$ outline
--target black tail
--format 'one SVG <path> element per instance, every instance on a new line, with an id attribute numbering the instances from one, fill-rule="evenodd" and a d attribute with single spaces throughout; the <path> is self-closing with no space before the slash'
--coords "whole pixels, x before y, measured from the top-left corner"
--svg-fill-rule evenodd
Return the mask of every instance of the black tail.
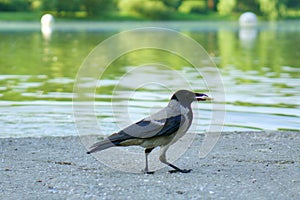
<path id="1" fill-rule="evenodd" d="M 92 149 L 86 153 L 88 153 L 88 154 L 103 150 L 111 147 L 118 146 L 122 146 L 122 144 L 121 143 L 129 139 L 133 139 L 134 137 L 125 133 L 124 131 L 119 131 L 121 132 L 115 133 L 111 135 L 107 138 L 102 141 L 96 143 L 90 147 Z"/>

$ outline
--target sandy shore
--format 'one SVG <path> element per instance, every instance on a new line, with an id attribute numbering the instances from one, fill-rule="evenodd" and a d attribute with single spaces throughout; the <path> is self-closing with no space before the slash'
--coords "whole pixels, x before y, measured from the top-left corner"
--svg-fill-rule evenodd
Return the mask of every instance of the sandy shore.
<path id="1" fill-rule="evenodd" d="M 1 156 L 0 169 L 1 173 L 0 186 L 1 199 L 40 199 L 176 199 L 299 199 L 300 195 L 300 132 L 238 132 L 224 133 L 215 147 L 203 160 L 198 157 L 199 149 L 203 136 L 198 135 L 191 147 L 180 159 L 176 161 L 176 165 L 194 169 L 190 174 L 170 174 L 167 167 L 159 170 L 154 175 L 147 175 L 140 173 L 128 173 L 114 170 L 104 165 L 92 156 L 86 154 L 86 150 L 78 137 L 56 137 L 12 139 L 12 138 L 0 139 L 1 147 Z"/>

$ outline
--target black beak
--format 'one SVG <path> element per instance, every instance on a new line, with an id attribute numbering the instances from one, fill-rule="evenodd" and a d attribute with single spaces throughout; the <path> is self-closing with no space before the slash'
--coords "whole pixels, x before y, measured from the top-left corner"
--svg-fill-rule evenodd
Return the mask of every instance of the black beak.
<path id="1" fill-rule="evenodd" d="M 205 94 L 197 93 L 195 93 L 195 98 L 197 101 L 201 101 L 212 100 L 214 99 L 209 97 Z"/>

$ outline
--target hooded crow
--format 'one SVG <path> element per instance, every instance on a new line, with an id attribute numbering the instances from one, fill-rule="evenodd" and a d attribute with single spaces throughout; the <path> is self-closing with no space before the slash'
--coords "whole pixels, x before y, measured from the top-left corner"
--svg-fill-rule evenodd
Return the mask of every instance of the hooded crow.
<path id="1" fill-rule="evenodd" d="M 163 163 L 174 169 L 168 172 L 176 172 L 187 173 L 191 171 L 191 169 L 181 169 L 167 161 L 166 157 L 166 153 L 169 147 L 185 134 L 191 125 L 193 116 L 191 105 L 192 101 L 201 101 L 212 100 L 206 94 L 196 93 L 186 90 L 179 90 L 173 94 L 170 101 L 166 107 L 150 116 L 139 121 L 111 135 L 102 141 L 98 142 L 91 146 L 91 150 L 87 152 L 88 154 L 103 150 L 111 147 L 120 146 L 126 146 L 137 145 L 145 148 L 145 160 L 146 160 L 144 172 L 148 174 L 153 173 L 148 170 L 148 156 L 153 149 L 160 146 L 160 153 L 159 160 Z"/>

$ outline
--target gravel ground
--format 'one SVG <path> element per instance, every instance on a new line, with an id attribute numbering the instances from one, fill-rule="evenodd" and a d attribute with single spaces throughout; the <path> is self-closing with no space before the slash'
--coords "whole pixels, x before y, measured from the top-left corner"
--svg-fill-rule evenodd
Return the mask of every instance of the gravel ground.
<path id="1" fill-rule="evenodd" d="M 185 174 L 178 173 L 172 174 L 168 173 L 169 167 L 156 171 L 152 176 L 141 173 L 128 173 L 114 170 L 104 165 L 92 156 L 85 154 L 86 150 L 78 137 L 60 137 L 26 138 L 15 139 L 11 138 L 0 139 L 2 155 L 0 165 L 1 178 L 0 183 L 0 199 L 300 199 L 300 132 L 235 132 L 223 133 L 215 148 L 203 159 L 198 158 L 199 148 L 203 139 L 203 135 L 198 135 L 191 146 L 185 154 L 175 162 L 176 165 L 194 169 L 191 173 Z"/>

